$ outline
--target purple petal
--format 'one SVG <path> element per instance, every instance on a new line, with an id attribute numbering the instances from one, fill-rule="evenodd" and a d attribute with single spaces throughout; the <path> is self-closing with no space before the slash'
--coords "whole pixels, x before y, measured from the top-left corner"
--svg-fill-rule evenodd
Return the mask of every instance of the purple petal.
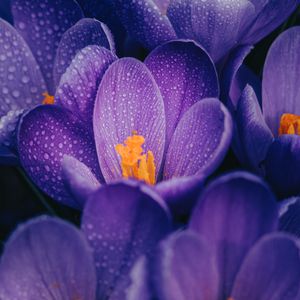
<path id="1" fill-rule="evenodd" d="M 28 44 L 39 64 L 47 84 L 48 91 L 53 94 L 54 92 L 54 87 L 52 75 L 54 62 L 57 48 L 62 35 L 66 30 L 77 22 L 83 16 L 80 8 L 76 2 L 72 0 L 43 0 L 37 1 L 11 0 L 12 12 L 15 26 Z"/>
<path id="2" fill-rule="evenodd" d="M 162 199 L 145 185 L 127 180 L 125 181 L 103 186 L 90 198 L 85 207 L 82 222 L 82 227 L 94 250 L 94 254 L 98 277 L 98 299 L 104 299 L 109 298 L 110 294 L 117 289 L 118 285 L 129 279 L 129 272 L 134 262 L 140 255 L 151 252 L 160 239 L 162 239 L 170 230 L 170 219 L 167 211 L 163 206 Z M 115 299 L 125 299 L 124 294 L 123 297 L 114 294 Z"/>
<path id="3" fill-rule="evenodd" d="M 191 41 L 178 41 L 169 42 L 157 48 L 146 58 L 145 63 L 153 75 L 159 87 L 164 100 L 166 116 L 166 134 L 167 138 L 166 147 L 168 146 L 171 138 L 180 119 L 187 110 L 195 103 L 203 98 L 212 97 L 219 97 L 219 92 L 218 79 L 214 65 L 209 56 L 198 45 Z"/>
<path id="4" fill-rule="evenodd" d="M 271 0 L 265 1 L 265 5 L 256 18 L 254 23 L 251 25 L 251 29 L 247 33 L 243 39 L 243 43 L 252 44 L 257 42 L 262 39 L 270 33 L 286 20 L 296 8 L 299 4 L 299 0 L 280 1 L 276 0 Z"/>
<path id="5" fill-rule="evenodd" d="M 5 146 L 14 151 L 17 152 L 16 149 L 17 145 L 16 144 L 16 133 L 18 124 L 21 117 L 25 110 L 21 109 L 17 109 L 19 110 L 14 110 L 10 111 L 5 115 L 1 117 L 0 118 L 0 145 Z"/>
<path id="6" fill-rule="evenodd" d="M 248 173 L 242 172 L 236 172 L 224 176 L 214 181 L 202 194 L 194 211 L 190 221 L 190 228 L 197 232 L 201 236 L 208 241 L 213 248 L 212 254 L 217 254 L 219 271 L 222 275 L 221 289 L 224 296 L 228 296 L 231 290 L 235 277 L 244 258 L 248 251 L 259 238 L 265 234 L 277 229 L 277 210 L 276 199 L 268 187 L 261 179 Z"/>
<path id="7" fill-rule="evenodd" d="M 65 186 L 70 194 L 72 195 L 74 200 L 78 202 L 80 207 L 83 208 L 85 203 L 91 194 L 95 192 L 100 186 L 100 183 L 90 169 L 84 164 L 73 157 L 68 155 L 64 155 L 62 162 L 62 175 Z"/>
<path id="8" fill-rule="evenodd" d="M 205 299 L 211 300 L 218 299 L 219 289 L 219 275 L 215 261 L 208 246 L 197 236 L 188 232 L 173 235 L 160 245 L 154 277 L 155 283 L 158 295 L 157 299 L 166 300 L 179 300 L 188 299 L 190 300 Z"/>
<path id="9" fill-rule="evenodd" d="M 130 35 L 142 43 L 146 48 L 152 49 L 162 44 L 167 41 L 171 40 L 176 39 L 176 35 L 169 20 L 165 14 L 160 11 L 153 1 L 149 0 L 139 1 L 131 1 L 115 0 L 115 8 L 118 14 L 123 25 L 126 29 Z"/>
<path id="10" fill-rule="evenodd" d="M 98 46 L 92 45 L 94 46 L 89 46 L 83 49 L 78 53 L 65 73 L 62 77 L 55 96 L 55 103 L 68 109 L 69 110 L 86 124 L 89 129 L 92 129 L 92 120 L 94 105 L 99 84 L 105 72 L 109 66 L 117 58 L 108 50 Z"/>
<path id="11" fill-rule="evenodd" d="M 237 134 L 241 144 L 241 150 L 245 156 L 247 166 L 254 171 L 260 173 L 262 167 L 262 163 L 273 140 L 273 136 L 264 119 L 255 93 L 251 86 L 247 85 L 244 90 L 240 99 L 239 100 L 236 115 Z"/>
<path id="12" fill-rule="evenodd" d="M 31 107 L 42 102 L 44 93 L 46 89 L 42 75 L 38 66 L 29 48 L 23 39 L 12 26 L 3 20 L 0 19 L 0 39 L 1 43 L 0 50 L 0 96 L 1 100 L 0 107 L 0 117 L 12 110 L 16 110 Z"/>
<path id="13" fill-rule="evenodd" d="M 7 243 L 1 260 L 0 269 L 0 299 L 29 300 L 52 299 L 81 299 L 86 300 L 95 299 L 96 289 L 96 276 L 91 251 L 84 237 L 80 231 L 72 225 L 61 220 L 47 217 L 40 217 L 29 222 L 19 227 L 12 236 Z"/>
<path id="14" fill-rule="evenodd" d="M 235 281 L 231 297 L 236 300 L 248 299 L 271 300 L 280 300 L 282 299 L 295 300 L 299 299 L 300 265 L 299 251 L 300 250 L 298 241 L 285 234 L 276 233 L 262 238 L 251 250 L 245 259 Z"/>
<path id="15" fill-rule="evenodd" d="M 122 177 L 120 165 L 120 159 L 115 149 L 116 145 L 124 142 L 127 137 L 132 135 L 132 131 L 135 130 L 145 138 L 145 151 L 151 150 L 154 155 L 157 173 L 159 171 L 164 151 L 165 137 L 165 114 L 163 101 L 157 85 L 153 77 L 144 64 L 132 58 L 123 58 L 113 63 L 106 72 L 102 80 L 98 91 L 95 105 L 93 122 L 96 145 L 100 166 L 106 181 L 110 181 L 114 179 Z"/>
<path id="16" fill-rule="evenodd" d="M 266 157 L 265 166 L 266 172 L 266 176 L 268 181 L 276 192 L 278 193 L 279 197 L 287 197 L 300 194 L 300 188 L 299 184 L 300 180 L 300 137 L 296 135 L 282 135 L 275 140 L 270 147 Z"/>
<path id="17" fill-rule="evenodd" d="M 194 234 L 188 231 L 176 233 L 160 244 L 158 249 L 152 257 L 147 260 L 143 257 L 137 261 L 131 272 L 131 284 L 127 290 L 127 300 L 148 300 L 152 299 L 167 300 L 210 300 L 221 299 L 218 297 L 219 291 L 219 275 L 213 255 L 211 255 L 209 247 L 204 241 Z"/>
<path id="18" fill-rule="evenodd" d="M 153 1 L 162 13 L 165 14 L 171 1 L 172 0 L 153 0 Z"/>
<path id="19" fill-rule="evenodd" d="M 150 279 L 151 275 L 151 272 L 148 272 L 148 266 L 150 262 L 146 258 L 145 256 L 141 256 L 136 262 L 131 270 L 130 275 L 130 284 L 128 288 L 127 289 L 127 296 L 126 300 L 141 300 L 139 299 L 147 300 L 151 300 L 152 295 Z"/>
<path id="20" fill-rule="evenodd" d="M 175 0 L 170 3 L 167 14 L 179 38 L 188 38 L 196 40 L 201 45 L 205 48 L 214 60 L 217 61 L 223 57 L 229 50 L 235 46 L 238 40 L 254 16 L 254 7 L 251 2 L 242 0 L 232 1 L 225 1 L 213 0 L 202 2 L 204 1 L 184 0 Z"/>
<path id="21" fill-rule="evenodd" d="M 299 238 L 300 236 L 300 198 L 298 197 L 293 197 L 283 201 L 280 203 L 279 216 L 280 216 L 279 223 L 279 229 L 286 232 L 291 233 L 295 235 Z"/>
<path id="22" fill-rule="evenodd" d="M 68 205 L 78 208 L 78 204 L 68 193 L 64 186 L 61 170 L 61 162 L 64 155 L 69 155 L 74 157 L 85 164 L 96 175 L 98 179 L 101 178 L 94 142 L 92 136 L 87 133 L 85 128 L 72 113 L 60 107 L 52 105 L 43 105 L 32 110 L 22 118 L 18 135 L 20 160 L 27 173 L 36 184 L 41 189 L 56 200 Z"/>
<path id="23" fill-rule="evenodd" d="M 58 46 L 54 67 L 53 73 L 55 86 L 58 86 L 61 76 L 63 75 L 77 53 L 81 50 L 87 46 L 92 45 L 96 45 L 104 47 L 110 50 L 114 50 L 114 46 L 113 41 L 111 38 L 109 30 L 106 25 L 94 19 L 83 18 L 79 21 L 73 26 L 64 33 Z"/>
<path id="24" fill-rule="evenodd" d="M 171 141 L 166 157 L 163 178 L 168 179 L 175 177 L 187 176 L 201 174 L 208 176 L 216 169 L 223 159 L 230 145 L 232 134 L 232 122 L 230 114 L 222 103 L 217 99 L 211 98 L 207 98 L 193 105 L 184 115 L 179 122 Z"/>
<path id="25" fill-rule="evenodd" d="M 230 109 L 231 106 L 234 110 L 236 108 L 238 101 L 245 86 L 242 86 L 240 89 L 238 78 L 238 73 L 246 57 L 251 51 L 252 46 L 241 46 L 237 48 L 230 54 L 228 58 L 225 66 L 223 69 L 221 76 L 221 83 L 222 99 Z"/>
<path id="26" fill-rule="evenodd" d="M 300 46 L 300 27 L 295 27 L 286 31 L 279 36 L 272 45 L 268 53 L 264 67 L 263 80 L 263 112 L 267 123 L 274 135 L 277 135 L 280 122 L 281 115 L 285 113 L 300 114 L 300 106 L 298 102 L 300 98 L 300 78 L 299 74 L 300 56 L 299 50 Z"/>
<path id="27" fill-rule="evenodd" d="M 201 190 L 202 190 L 206 177 L 201 175 L 199 176 L 194 176 L 175 178 L 168 180 L 163 181 L 154 186 L 156 192 L 161 196 L 168 205 L 171 210 L 172 214 L 179 218 L 185 216 L 189 215 L 191 211 L 195 204 Z"/>

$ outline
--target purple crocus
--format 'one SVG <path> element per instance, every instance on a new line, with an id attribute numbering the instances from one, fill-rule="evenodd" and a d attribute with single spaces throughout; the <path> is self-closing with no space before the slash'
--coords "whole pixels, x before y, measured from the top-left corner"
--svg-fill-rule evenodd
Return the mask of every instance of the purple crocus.
<path id="1" fill-rule="evenodd" d="M 236 93 L 232 93 L 232 101 L 231 106 L 234 107 L 236 123 L 235 151 L 241 162 L 253 170 L 265 176 L 274 189 L 280 197 L 286 197 L 300 194 L 299 186 L 300 178 L 299 166 L 300 142 L 298 126 L 300 110 L 298 101 L 300 93 L 299 71 L 300 59 L 299 53 L 300 41 L 300 27 L 294 27 L 281 34 L 272 45 L 268 53 L 264 67 L 262 85 L 262 110 L 260 107 L 256 94 L 251 86 L 247 85 L 243 91 L 240 98 L 236 97 Z"/>
<path id="2" fill-rule="evenodd" d="M 112 39 L 108 29 L 104 24 L 92 19 L 83 19 L 82 11 L 74 0 L 34 1 L 12 0 L 11 9 L 15 28 L 0 18 L 1 45 L 0 50 L 0 69 L 1 73 L 0 88 L 0 157 L 1 163 L 8 163 L 15 162 L 15 144 L 15 128 L 20 116 L 24 111 L 44 102 L 50 104 L 61 76 L 78 51 L 88 45 L 93 44 L 100 45 L 109 49 L 114 50 Z"/>
<path id="3" fill-rule="evenodd" d="M 157 243 L 171 231 L 171 223 L 168 211 L 161 198 L 145 186 L 141 186 L 134 182 L 127 181 L 105 186 L 95 192 L 84 209 L 81 226 L 82 230 L 78 230 L 75 226 L 56 218 L 44 217 L 37 218 L 19 227 L 7 242 L 0 263 L 0 298 L 4 300 L 8 299 L 23 300 L 37 300 L 44 299 L 67 300 L 125 299 L 124 294 L 129 281 L 128 273 L 136 259 L 140 256 L 151 252 Z"/>
<path id="4" fill-rule="evenodd" d="M 274 195 L 262 180 L 248 173 L 238 172 L 223 176 L 209 185 L 201 195 L 191 218 L 188 230 L 180 233 L 176 233 L 160 244 L 153 257 L 147 259 L 143 258 L 138 261 L 131 273 L 132 284 L 128 290 L 128 300 L 148 300 L 152 299 L 165 300 L 201 299 L 210 300 L 230 299 L 239 300 L 251 299 L 268 300 L 295 300 L 300 298 L 300 273 L 299 240 L 292 236 L 285 233 L 275 232 L 278 225 L 278 212 Z"/>
<path id="5" fill-rule="evenodd" d="M 215 61 L 219 60 L 224 56 L 233 48 L 239 45 L 251 45 L 259 41 L 278 26 L 292 13 L 299 3 L 299 0 L 250 0 L 230 0 L 226 1 L 212 0 L 207 1 L 189 0 L 150 0 L 138 1 L 132 0 L 128 1 L 114 0 L 113 2 L 123 24 L 129 33 L 142 43 L 147 48 L 151 49 L 167 41 L 178 38 L 186 38 L 195 40 L 204 47 Z"/>
<path id="6" fill-rule="evenodd" d="M 193 202 L 193 196 L 201 188 L 203 180 L 215 170 L 224 157 L 231 141 L 232 129 L 231 116 L 222 103 L 217 99 L 219 92 L 218 81 L 214 65 L 206 52 L 193 42 L 179 40 L 166 43 L 149 54 L 144 63 L 132 58 L 118 59 L 108 51 L 93 45 L 79 52 L 62 78 L 54 100 L 60 107 L 54 105 L 38 107 L 23 117 L 18 136 L 20 157 L 23 166 L 36 184 L 49 195 L 65 204 L 77 207 L 83 206 L 88 191 L 105 182 L 109 183 L 124 177 L 130 177 L 151 183 L 163 182 L 153 186 L 167 201 L 172 202 L 173 208 L 185 198 L 184 209 L 189 210 Z M 80 204 L 75 202 L 74 195 L 76 195 Z M 147 181 L 147 176 L 152 178 L 151 182 Z M 61 166 L 64 156 L 63 171 Z M 126 167 L 132 169 L 125 172 Z"/>

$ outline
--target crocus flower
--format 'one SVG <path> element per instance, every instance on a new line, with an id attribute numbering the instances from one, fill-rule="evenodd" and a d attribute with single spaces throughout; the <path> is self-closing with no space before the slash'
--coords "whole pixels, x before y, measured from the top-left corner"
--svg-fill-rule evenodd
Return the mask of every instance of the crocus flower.
<path id="1" fill-rule="evenodd" d="M 209 56 L 194 42 L 178 40 L 166 43 L 153 51 L 146 59 L 144 64 L 133 58 L 118 59 L 107 51 L 91 46 L 79 52 L 62 78 L 56 94 L 56 102 L 64 108 L 53 105 L 38 107 L 23 117 L 18 135 L 20 157 L 23 166 L 36 184 L 49 195 L 65 204 L 78 207 L 78 204 L 66 189 L 64 184 L 66 180 L 68 186 L 75 187 L 78 182 L 83 182 L 73 194 L 79 196 L 82 205 L 88 189 L 97 187 L 101 183 L 109 183 L 122 177 L 140 180 L 152 185 L 163 180 L 154 187 L 164 198 L 176 204 L 186 197 L 185 208 L 189 209 L 190 204 L 187 196 L 199 189 L 203 180 L 215 170 L 225 155 L 231 140 L 232 129 L 231 116 L 218 99 L 219 89 L 215 68 Z M 61 163 L 64 156 L 67 156 L 62 174 Z"/>
<path id="2" fill-rule="evenodd" d="M 69 223 L 56 218 L 44 217 L 37 218 L 19 227 L 7 242 L 0 263 L 0 299 L 5 300 L 11 299 L 20 300 L 38 300 L 42 299 L 61 300 L 69 300 L 124 299 L 124 292 L 129 282 L 128 274 L 133 264 L 138 257 L 152 251 L 156 244 L 170 232 L 171 224 L 168 211 L 164 206 L 162 199 L 147 187 L 128 181 L 124 183 L 117 183 L 113 185 L 102 187 L 92 195 L 83 212 L 81 231 Z"/>
<path id="3" fill-rule="evenodd" d="M 217 61 L 229 52 L 229 50 L 239 45 L 249 44 L 253 44 L 257 42 L 268 34 L 283 22 L 293 11 L 300 2 L 297 0 L 288 1 L 284 0 L 268 0 L 264 1 L 258 0 L 229 0 L 225 1 L 213 0 L 206 1 L 190 0 L 150 0 L 138 1 L 132 0 L 128 1 L 114 0 L 115 7 L 120 17 L 121 21 L 128 32 L 148 48 L 151 49 L 169 40 L 177 38 L 186 38 L 195 40 L 206 49 L 213 59 Z"/>
<path id="4" fill-rule="evenodd" d="M 1 43 L 0 50 L 0 69 L 1 73 L 0 90 L 0 157 L 1 163 L 16 161 L 11 149 L 15 150 L 14 139 L 15 128 L 24 109 L 28 109 L 42 103 L 52 103 L 55 90 L 60 78 L 75 55 L 79 50 L 90 44 L 100 45 L 109 49 L 113 50 L 112 38 L 106 26 L 96 20 L 84 19 L 81 10 L 74 0 L 36 1 L 11 0 L 12 13 L 15 28 L 0 18 Z"/>
<path id="5" fill-rule="evenodd" d="M 275 231 L 278 225 L 278 212 L 274 195 L 262 180 L 248 173 L 238 172 L 223 176 L 209 185 L 200 197 L 190 221 L 188 230 L 172 236 L 160 244 L 153 257 L 149 259 L 140 259 L 135 266 L 131 274 L 132 283 L 127 292 L 127 300 L 141 299 L 146 300 L 152 299 L 165 300 L 202 299 L 209 300 L 232 299 L 236 300 L 255 299 L 277 300 L 281 299 L 294 300 L 299 299 L 300 293 L 300 272 L 299 241 L 293 236 Z"/>
<path id="6" fill-rule="evenodd" d="M 298 50 L 300 46 L 300 27 L 294 27 L 281 34 L 272 45 L 268 53 L 264 67 L 262 85 L 262 109 L 261 109 L 253 88 L 248 85 L 244 89 L 240 98 L 237 102 L 232 101 L 236 122 L 236 143 L 235 147 L 236 153 L 240 160 L 244 165 L 265 176 L 280 197 L 288 197 L 300 193 L 299 185 L 300 179 L 299 164 L 300 144 L 298 126 L 300 110 L 298 101 L 300 93 L 299 70 L 300 58 Z"/>

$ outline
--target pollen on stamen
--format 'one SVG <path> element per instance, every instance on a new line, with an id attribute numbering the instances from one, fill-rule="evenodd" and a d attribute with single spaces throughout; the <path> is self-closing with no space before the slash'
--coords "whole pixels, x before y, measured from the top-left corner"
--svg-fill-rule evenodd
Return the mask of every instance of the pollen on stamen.
<path id="1" fill-rule="evenodd" d="M 55 97 L 51 95 L 48 94 L 48 92 L 46 92 L 42 94 L 44 97 L 43 102 L 42 100 L 42 104 L 54 104 L 55 100 Z"/>
<path id="2" fill-rule="evenodd" d="M 136 131 L 132 131 L 132 135 L 127 137 L 123 144 L 117 144 L 115 147 L 116 152 L 118 153 L 121 158 L 121 164 L 122 176 L 125 178 L 133 178 L 144 181 L 148 184 L 155 185 L 155 174 L 156 168 L 154 158 L 152 151 L 148 151 L 146 155 L 144 152 L 143 145 L 145 143 L 145 139 L 142 135 L 138 135 Z"/>
<path id="3" fill-rule="evenodd" d="M 288 134 L 295 134 L 300 135 L 300 116 L 294 114 L 290 114 L 286 113 L 281 116 L 280 122 L 279 131 L 278 130 L 279 135 Z"/>

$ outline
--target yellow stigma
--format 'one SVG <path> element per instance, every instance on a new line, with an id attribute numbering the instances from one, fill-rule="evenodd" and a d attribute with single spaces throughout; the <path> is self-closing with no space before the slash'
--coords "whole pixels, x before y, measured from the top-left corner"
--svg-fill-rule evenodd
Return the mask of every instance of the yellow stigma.
<path id="1" fill-rule="evenodd" d="M 286 134 L 295 134 L 300 135 L 300 116 L 299 116 L 292 114 L 284 114 L 281 116 L 279 130 L 279 135 Z"/>
<path id="2" fill-rule="evenodd" d="M 145 137 L 138 135 L 136 131 L 132 131 L 132 136 L 128 136 L 124 143 L 125 144 L 119 144 L 115 146 L 116 152 L 120 155 L 121 159 L 121 165 L 122 173 L 123 177 L 128 178 L 135 178 L 144 181 L 149 184 L 154 185 L 155 183 L 155 172 L 156 168 L 152 151 L 148 151 L 147 154 L 143 153 L 144 151 L 142 147 L 145 141 Z"/>
<path id="3" fill-rule="evenodd" d="M 43 93 L 44 98 L 42 102 L 42 104 L 54 104 L 54 96 L 49 95 L 48 92 L 44 92 L 46 93 Z"/>

